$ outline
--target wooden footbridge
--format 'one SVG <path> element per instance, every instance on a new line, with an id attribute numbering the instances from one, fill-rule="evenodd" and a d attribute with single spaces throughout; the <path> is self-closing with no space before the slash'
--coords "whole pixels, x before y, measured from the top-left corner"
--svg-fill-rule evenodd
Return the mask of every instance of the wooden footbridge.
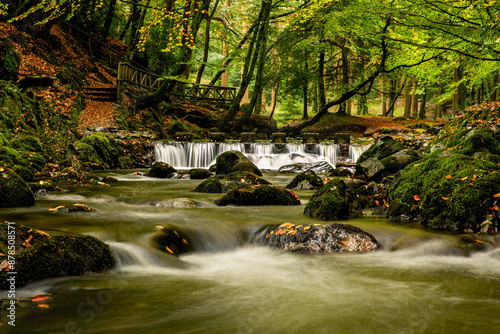
<path id="1" fill-rule="evenodd" d="M 175 81 L 175 85 L 172 91 L 171 95 L 179 97 L 188 100 L 193 103 L 206 103 L 231 104 L 235 97 L 236 92 L 236 88 L 232 87 L 225 87 L 188 83 L 179 81 Z M 150 90 L 155 90 L 159 88 L 165 79 L 158 75 L 133 66 L 126 62 L 120 62 L 118 68 L 118 82 L 117 93 L 119 98 L 120 91 L 125 82 L 143 88 Z"/>

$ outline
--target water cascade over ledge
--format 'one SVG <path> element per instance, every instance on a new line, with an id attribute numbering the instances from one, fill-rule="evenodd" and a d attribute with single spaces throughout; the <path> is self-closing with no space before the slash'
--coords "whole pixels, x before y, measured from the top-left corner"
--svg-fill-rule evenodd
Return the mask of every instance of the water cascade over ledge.
<path id="1" fill-rule="evenodd" d="M 225 143 L 203 142 L 158 142 L 155 146 L 154 151 L 155 161 L 165 162 L 179 169 L 202 168 L 208 168 L 215 163 L 216 157 L 220 154 L 227 151 L 234 150 L 242 152 L 255 164 L 261 169 L 277 170 L 284 165 L 299 163 L 307 163 L 321 161 L 325 161 L 333 166 L 341 160 L 340 153 L 340 145 L 331 143 L 319 143 L 315 144 L 305 143 L 286 143 L 282 144 L 270 143 Z M 360 155 L 371 146 L 369 145 L 350 144 L 347 162 L 356 162 Z"/>

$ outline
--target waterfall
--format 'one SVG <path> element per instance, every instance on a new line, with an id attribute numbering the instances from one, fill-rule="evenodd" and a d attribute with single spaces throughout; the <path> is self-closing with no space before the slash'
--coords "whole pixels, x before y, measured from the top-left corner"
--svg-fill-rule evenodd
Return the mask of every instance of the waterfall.
<path id="1" fill-rule="evenodd" d="M 325 161 L 334 166 L 340 160 L 339 145 L 331 143 L 308 144 L 296 143 L 275 144 L 273 143 L 253 143 L 249 144 L 241 143 L 186 142 L 158 142 L 155 146 L 154 151 L 155 161 L 165 162 L 178 169 L 207 168 L 214 164 L 218 155 L 224 152 L 234 150 L 244 153 L 258 168 L 263 169 L 277 170 L 284 165 L 299 163 L 309 163 L 319 161 Z M 349 160 L 354 163 L 359 157 L 370 145 L 355 145 L 350 145 L 349 152 Z"/>

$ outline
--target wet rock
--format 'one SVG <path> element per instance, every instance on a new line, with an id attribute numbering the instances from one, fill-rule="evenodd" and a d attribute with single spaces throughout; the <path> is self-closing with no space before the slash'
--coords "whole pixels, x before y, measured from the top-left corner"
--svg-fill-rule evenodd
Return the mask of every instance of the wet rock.
<path id="1" fill-rule="evenodd" d="M 299 163 L 281 166 L 278 171 L 280 173 L 301 173 L 310 170 L 314 171 L 316 173 L 328 173 L 333 171 L 334 169 L 328 162 L 324 161 L 317 161 L 319 162 L 307 163 Z"/>
<path id="2" fill-rule="evenodd" d="M 335 179 L 330 181 L 326 184 L 311 197 L 304 210 L 304 214 L 322 220 L 329 220 L 346 219 L 351 216 L 351 209 L 353 209 L 352 191 L 347 187 L 343 180 Z"/>
<path id="3" fill-rule="evenodd" d="M 362 153 L 358 159 L 357 163 L 360 163 L 370 158 L 375 158 L 380 160 L 406 148 L 406 147 L 401 144 L 393 139 L 392 137 L 388 136 L 380 136 L 377 140 L 369 149 Z"/>
<path id="4" fill-rule="evenodd" d="M 189 178 L 192 179 L 205 179 L 209 178 L 211 174 L 208 170 L 202 169 L 191 169 L 189 173 Z"/>
<path id="5" fill-rule="evenodd" d="M 17 272 L 16 279 L 16 287 L 18 288 L 36 280 L 55 277 L 79 275 L 89 272 L 100 272 L 112 268 L 116 262 L 109 246 L 93 236 L 71 234 L 52 237 L 46 233 L 20 224 L 16 224 L 15 248 L 16 252 L 16 265 L 9 270 Z M 8 224 L 3 222 L 0 225 L 0 250 L 4 254 L 8 254 Z M 11 276 L 3 270 L 0 274 L 0 290 L 9 289 L 9 283 L 6 279 Z M 0 262 L 4 261 L 5 255 L 0 256 Z"/>
<path id="6" fill-rule="evenodd" d="M 385 168 L 384 164 L 378 159 L 374 157 L 369 157 L 361 162 L 356 164 L 356 171 L 358 175 L 363 175 L 367 181 L 368 180 L 379 179 L 382 175 Z"/>
<path id="7" fill-rule="evenodd" d="M 162 178 L 171 178 L 177 171 L 173 167 L 166 163 L 162 162 L 156 162 L 151 168 L 148 174 L 149 177 Z"/>
<path id="8" fill-rule="evenodd" d="M 97 210 L 93 208 L 83 204 L 77 203 L 68 206 L 62 205 L 55 208 L 52 208 L 48 209 L 49 212 L 58 213 L 81 212 L 87 212 L 85 213 L 93 212 L 97 212 Z"/>
<path id="9" fill-rule="evenodd" d="M 151 240 L 152 246 L 162 251 L 170 254 L 176 256 L 194 251 L 193 243 L 191 241 L 189 235 L 184 232 L 183 230 L 175 228 L 171 226 L 157 226 L 160 230 L 160 232 L 156 233 Z"/>
<path id="10" fill-rule="evenodd" d="M 353 175 L 354 174 L 351 168 L 345 167 L 337 167 L 327 176 L 332 177 L 348 177 Z"/>
<path id="11" fill-rule="evenodd" d="M 0 170 L 0 208 L 7 207 L 22 207 L 33 206 L 35 203 L 35 199 L 32 191 L 26 182 L 18 175 L 10 169 L 1 167 Z"/>
<path id="12" fill-rule="evenodd" d="M 225 174 L 229 174 L 233 172 L 240 171 L 250 172 L 259 176 L 262 176 L 262 172 L 242 153 L 237 151 L 227 151 L 217 156 L 216 163 L 216 175 Z"/>
<path id="13" fill-rule="evenodd" d="M 317 190 L 323 186 L 323 181 L 313 170 L 308 170 L 294 177 L 294 179 L 284 188 L 288 189 L 299 190 Z"/>
<path id="14" fill-rule="evenodd" d="M 120 182 L 116 178 L 109 176 L 106 177 L 105 177 L 100 181 L 107 184 L 112 184 Z"/>
<path id="15" fill-rule="evenodd" d="M 246 172 L 234 172 L 229 174 L 223 175 L 218 175 L 214 177 L 211 177 L 204 181 L 193 190 L 194 192 L 213 193 L 224 193 L 229 191 L 241 185 L 252 185 L 267 184 L 271 184 L 270 182 L 259 176 L 252 173 Z"/>
<path id="16" fill-rule="evenodd" d="M 384 174 L 392 174 L 404 169 L 408 165 L 413 162 L 420 160 L 421 157 L 419 155 L 415 150 L 411 149 L 404 149 L 393 154 L 379 161 L 384 165 Z"/>
<path id="17" fill-rule="evenodd" d="M 374 236 L 356 227 L 350 225 L 334 223 L 335 224 L 321 225 L 318 224 L 296 225 L 289 223 L 278 225 L 263 226 L 251 232 L 250 239 L 255 243 L 277 249 L 302 253 L 321 253 L 344 252 L 371 252 L 381 247 L 377 241 Z"/>
<path id="18" fill-rule="evenodd" d="M 215 205 L 223 206 L 232 204 L 248 206 L 255 205 L 300 205 L 300 201 L 294 193 L 273 185 L 244 185 L 235 188 L 222 197 L 215 201 Z"/>
<path id="19" fill-rule="evenodd" d="M 186 198 L 176 198 L 174 199 L 170 199 L 158 201 L 154 203 L 154 206 L 158 207 L 179 208 L 195 208 L 197 207 L 195 203 L 195 202 L 190 199 Z"/>

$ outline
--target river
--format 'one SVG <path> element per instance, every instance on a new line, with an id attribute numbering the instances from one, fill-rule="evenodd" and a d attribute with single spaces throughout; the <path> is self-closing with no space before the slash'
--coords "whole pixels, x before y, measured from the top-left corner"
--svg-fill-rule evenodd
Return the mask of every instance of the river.
<path id="1" fill-rule="evenodd" d="M 383 250 L 367 254 L 298 255 L 247 244 L 242 241 L 241 231 L 251 225 L 291 222 L 296 224 L 323 223 L 302 214 L 305 204 L 314 191 L 297 191 L 303 205 L 292 207 L 218 207 L 212 202 L 221 195 L 190 192 L 201 180 L 157 179 L 132 174 L 128 171 L 99 173 L 117 177 L 120 183 L 97 190 L 77 188 L 64 193 L 54 193 L 38 198 L 36 206 L 27 208 L 0 209 L 2 219 L 34 227 L 55 235 L 62 233 L 75 232 L 93 235 L 110 244 L 118 260 L 117 267 L 109 272 L 51 279 L 35 282 L 17 292 L 17 297 L 31 297 L 38 294 L 52 294 L 44 306 L 17 307 L 16 328 L 7 325 L 4 317 L 0 329 L 12 333 L 277 333 L 500 333 L 500 248 L 491 248 L 468 257 L 456 255 L 451 244 L 460 237 L 455 234 L 427 230 L 415 223 L 395 223 L 379 216 L 366 216 L 346 221 L 373 234 L 383 246 Z M 174 225 L 194 233 L 198 252 L 176 258 L 152 248 L 149 242 L 152 235 L 158 230 L 155 225 Z M 159 208 L 150 205 L 154 200 L 187 197 L 197 202 L 198 208 Z M 47 209 L 69 203 L 82 203 L 98 209 L 97 213 L 53 214 Z M 294 177 L 270 172 L 263 175 L 275 185 L 284 186 Z M 396 244 L 402 245 L 395 251 L 390 250 Z M 6 298 L 6 292 L 0 292 L 0 298 Z"/>

